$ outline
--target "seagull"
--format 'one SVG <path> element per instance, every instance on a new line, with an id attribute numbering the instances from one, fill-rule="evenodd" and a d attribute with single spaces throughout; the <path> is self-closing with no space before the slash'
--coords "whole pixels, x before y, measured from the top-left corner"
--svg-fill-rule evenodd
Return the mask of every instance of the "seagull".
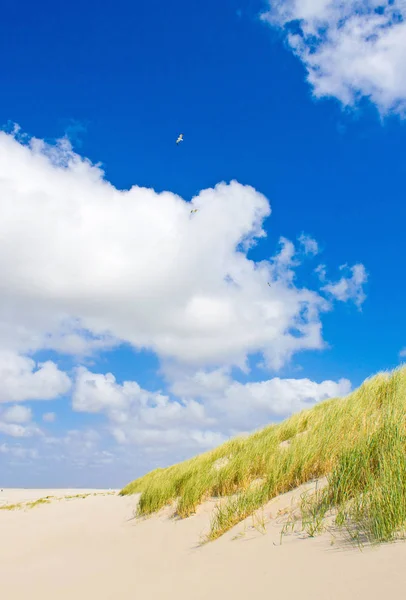
<path id="1" fill-rule="evenodd" d="M 177 140 L 176 139 L 176 144 L 178 144 L 183 141 L 183 134 L 180 134 Z"/>
<path id="2" fill-rule="evenodd" d="M 199 209 L 193 209 L 189 212 L 192 214 L 198 212 Z"/>

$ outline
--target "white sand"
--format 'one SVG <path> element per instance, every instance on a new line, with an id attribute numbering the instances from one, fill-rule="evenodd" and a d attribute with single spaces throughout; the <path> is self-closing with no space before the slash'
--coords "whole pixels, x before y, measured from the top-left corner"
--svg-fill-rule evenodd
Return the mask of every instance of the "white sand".
<path id="1" fill-rule="evenodd" d="M 257 598 L 276 598 L 280 600 L 355 600 L 405 597 L 406 543 L 400 542 L 360 552 L 338 543 L 331 547 L 329 534 L 313 539 L 303 539 L 298 535 L 289 536 L 279 545 L 280 525 L 274 519 L 269 522 L 265 536 L 247 528 L 253 521 L 248 520 L 215 542 L 199 548 L 197 543 L 201 534 L 207 532 L 213 503 L 208 503 L 200 508 L 197 515 L 181 522 L 168 519 L 168 510 L 148 520 L 136 521 L 132 518 L 137 498 L 102 494 L 97 490 L 99 495 L 78 499 L 51 500 L 51 503 L 24 510 L 10 511 L 0 510 L 0 597 L 9 600 L 73 600 L 120 600 L 128 597 L 137 600 L 235 600 Z M 0 495 L 0 503 L 33 500 L 46 496 L 62 496 L 93 492 L 93 490 L 4 490 Z M 265 516 L 290 504 L 291 493 L 266 506 Z M 245 528 L 246 535 L 237 539 L 231 539 Z"/>

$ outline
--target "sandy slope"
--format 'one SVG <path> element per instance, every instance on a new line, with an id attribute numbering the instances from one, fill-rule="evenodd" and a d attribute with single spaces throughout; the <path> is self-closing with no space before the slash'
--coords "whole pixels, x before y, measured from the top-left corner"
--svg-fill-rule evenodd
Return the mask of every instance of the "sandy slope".
<path id="1" fill-rule="evenodd" d="M 329 534 L 315 539 L 302 539 L 297 535 L 288 536 L 279 546 L 280 525 L 274 520 L 270 521 L 265 535 L 249 529 L 250 519 L 215 542 L 199 548 L 196 543 L 207 529 L 213 504 L 209 503 L 200 508 L 196 516 L 182 521 L 169 520 L 167 511 L 148 520 L 136 521 L 132 518 L 136 498 L 102 494 L 81 499 L 53 500 L 48 504 L 24 510 L 12 511 L 0 510 L 0 597 L 9 600 L 50 600 L 81 599 L 114 600 L 130 597 L 136 600 L 203 600 L 256 598 L 346 600 L 404 597 L 405 591 L 406 543 L 401 542 L 376 549 L 366 549 L 362 553 L 337 543 L 331 547 Z M 0 504 L 5 500 L 14 502 L 48 496 L 75 495 L 83 490 L 4 490 L 0 495 Z M 265 515 L 290 504 L 291 493 L 266 507 Z M 244 528 L 247 534 L 233 540 Z"/>

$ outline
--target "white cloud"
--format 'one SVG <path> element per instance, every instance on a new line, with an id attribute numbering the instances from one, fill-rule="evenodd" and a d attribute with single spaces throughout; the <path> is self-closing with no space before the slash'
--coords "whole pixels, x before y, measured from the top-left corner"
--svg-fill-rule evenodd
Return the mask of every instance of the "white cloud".
<path id="1" fill-rule="evenodd" d="M 275 378 L 262 382 L 242 384 L 232 380 L 226 368 L 209 372 L 201 370 L 191 375 L 185 375 L 171 384 L 171 392 L 179 398 L 174 399 L 160 393 L 143 390 L 135 381 L 118 384 L 112 374 L 94 374 L 83 368 L 78 371 L 73 397 L 73 410 L 87 412 L 103 412 L 107 417 L 109 430 L 118 443 L 130 443 L 142 446 L 144 451 L 156 446 L 162 449 L 170 447 L 204 449 L 218 445 L 232 435 L 266 425 L 271 421 L 282 419 L 327 398 L 346 395 L 352 390 L 349 380 L 315 382 L 305 379 L 285 379 Z"/>
<path id="2" fill-rule="evenodd" d="M 107 441 L 97 430 L 90 428 L 85 429 L 73 429 L 68 431 L 63 435 L 59 437 L 48 436 L 42 439 L 41 456 L 48 462 L 64 463 L 68 468 L 72 467 L 81 469 L 86 467 L 90 468 L 104 466 L 108 465 L 113 463 L 117 457 L 117 453 L 113 450 L 111 451 L 106 448 Z"/>
<path id="3" fill-rule="evenodd" d="M 21 459 L 25 460 L 26 459 L 32 460 L 38 457 L 38 453 L 35 449 L 22 447 L 22 446 L 18 444 L 12 445 L 6 443 L 2 443 L 0 446 L 0 454 L 9 456 L 13 458 Z"/>
<path id="4" fill-rule="evenodd" d="M 0 411 L 0 434 L 18 438 L 28 438 L 34 436 L 38 436 L 42 435 L 42 431 L 38 428 L 36 424 L 32 422 L 32 410 L 28 407 L 19 405 L 15 405 Z"/>
<path id="5" fill-rule="evenodd" d="M 315 272 L 318 276 L 321 282 L 325 282 L 326 281 L 327 273 L 327 269 L 325 265 L 324 264 L 320 264 L 315 270 Z"/>
<path id="6" fill-rule="evenodd" d="M 56 421 L 56 414 L 53 412 L 48 412 L 43 414 L 42 419 L 45 422 L 52 423 Z"/>
<path id="7" fill-rule="evenodd" d="M 183 403 L 171 400 L 168 396 L 158 392 L 150 392 L 141 388 L 136 381 L 127 381 L 119 385 L 111 373 L 103 374 L 95 374 L 82 367 L 77 372 L 77 376 L 72 397 L 72 406 L 75 411 L 91 413 L 105 413 L 109 421 L 109 430 L 119 443 L 130 442 L 142 446 L 150 444 L 163 446 L 182 443 L 196 445 L 200 443 L 204 445 L 211 439 L 223 440 L 222 436 L 206 430 L 202 433 L 201 428 L 210 426 L 214 421 L 205 415 L 204 407 L 193 399 Z"/>
<path id="8" fill-rule="evenodd" d="M 348 277 L 343 276 L 335 283 L 329 283 L 321 289 L 325 291 L 339 301 L 346 302 L 352 299 L 359 308 L 365 300 L 366 296 L 363 289 L 363 285 L 367 282 L 368 277 L 364 267 L 362 264 L 357 264 L 350 268 L 346 265 L 341 265 L 340 270 L 349 270 L 352 274 Z"/>
<path id="9" fill-rule="evenodd" d="M 70 378 L 52 361 L 36 364 L 28 355 L 42 349 L 86 357 L 124 342 L 156 353 L 166 374 L 172 373 L 170 393 L 144 391 L 135 381 L 118 383 L 112 374 L 93 373 L 81 366 L 76 372 L 71 404 L 75 411 L 106 415 L 106 421 L 100 432 L 73 430 L 59 438 L 46 436 L 20 406 L 0 413 L 0 434 L 23 438 L 33 437 L 31 450 L 38 456 L 76 466 L 111 464 L 121 443 L 138 445 L 137 453 L 162 452 L 166 459 L 181 451 L 191 454 L 217 445 L 233 434 L 264 425 L 329 396 L 347 393 L 349 381 L 272 380 L 242 385 L 230 379 L 230 366 L 246 367 L 249 354 L 260 353 L 268 367 L 279 368 L 297 351 L 323 348 L 321 313 L 333 307 L 319 291 L 300 287 L 295 277 L 303 259 L 318 253 L 318 243 L 308 236 L 300 235 L 298 247 L 282 236 L 278 252 L 269 260 L 255 262 L 247 257 L 247 250 L 264 235 L 263 222 L 271 213 L 267 199 L 252 188 L 234 182 L 203 191 L 190 204 L 174 194 L 136 187 L 122 192 L 106 181 L 101 170 L 73 153 L 66 139 L 53 148 L 36 139 L 23 144 L 9 135 L 0 132 L 0 201 L 3 215 L 0 224 L 0 403 L 55 399 L 71 390 Z M 336 288 L 327 290 L 332 298 L 359 298 L 353 291 Z M 120 445 L 106 448 L 106 430 Z M 52 423 L 56 413 L 44 413 L 42 421 Z M 3 446 L 2 454 L 12 454 L 11 446 Z M 352 273 L 353 289 L 359 278 Z M 200 208 L 191 216 L 191 206 Z"/>
<path id="10" fill-rule="evenodd" d="M 346 396 L 351 390 L 351 383 L 345 379 L 341 379 L 337 382 L 328 380 L 318 383 L 305 378 L 301 379 L 281 379 L 277 377 L 268 380 L 257 382 L 241 383 L 232 380 L 225 369 L 219 369 L 209 372 L 201 371 L 174 382 L 171 387 L 171 391 L 180 397 L 184 402 L 193 397 L 201 400 L 208 415 L 215 420 L 224 430 L 232 433 L 249 430 L 266 425 L 273 421 L 278 421 L 328 398 Z"/>
<path id="11" fill-rule="evenodd" d="M 406 52 L 406 2 L 402 0 L 346 0 L 342 2 L 335 0 L 271 0 L 269 10 L 261 17 L 273 26 L 284 30 L 289 48 L 301 59 L 306 68 L 308 80 L 316 97 L 330 96 L 335 97 L 345 105 L 354 105 L 360 97 L 369 97 L 383 115 L 391 110 L 404 116 L 406 107 L 406 63 L 404 59 Z"/>
<path id="12" fill-rule="evenodd" d="M 317 241 L 310 236 L 303 233 L 299 236 L 299 242 L 303 247 L 304 253 L 310 255 L 316 255 L 319 253 L 319 249 Z"/>
<path id="13" fill-rule="evenodd" d="M 293 243 L 282 237 L 280 252 L 270 261 L 255 262 L 247 258 L 246 251 L 259 238 L 264 237 L 263 222 L 271 213 L 267 199 L 251 187 L 233 182 L 202 191 L 190 204 L 174 194 L 135 186 L 128 191 L 119 191 L 104 179 L 101 169 L 74 153 L 66 139 L 51 147 L 36 138 L 24 144 L 17 138 L 0 132 L 0 198 L 2 213 L 0 225 L 0 350 L 24 353 L 45 349 L 84 355 L 124 342 L 154 351 L 161 359 L 193 364 L 196 368 L 226 364 L 244 365 L 248 354 L 262 352 L 270 367 L 279 368 L 295 351 L 323 348 L 320 313 L 329 306 L 319 293 L 293 284 L 295 269 L 300 263 Z M 53 369 L 55 388 L 61 385 L 60 373 L 47 362 L 39 371 L 49 378 Z M 40 392 L 30 385 L 31 395 L 37 397 Z M 198 207 L 200 212 L 190 215 L 191 206 Z M 301 332 L 292 336 L 292 328 Z"/>
<path id="14" fill-rule="evenodd" d="M 105 416 L 97 429 L 73 429 L 58 437 L 43 434 L 36 437 L 22 426 L 15 425 L 5 433 L 22 439 L 19 446 L 4 445 L 2 451 L 9 463 L 15 458 L 28 459 L 36 458 L 37 468 L 46 473 L 64 470 L 77 482 L 78 473 L 86 469 L 88 477 L 102 469 L 120 485 L 149 469 L 174 463 L 219 445 L 231 437 L 244 434 L 273 422 L 277 422 L 297 411 L 307 408 L 327 398 L 347 395 L 352 389 L 348 380 L 314 382 L 307 379 L 281 379 L 276 377 L 266 381 L 242 384 L 232 379 L 230 369 L 201 370 L 189 373 L 172 372 L 173 380 L 169 383 L 170 395 L 144 390 L 134 380 L 118 384 L 112 374 L 92 373 L 83 367 L 77 370 L 72 402 L 74 411 L 96 413 Z M 136 447 L 136 453 L 129 451 L 129 446 Z M 0 419 L 0 434 L 5 424 Z M 27 427 L 36 427 L 30 422 Z"/>
<path id="15" fill-rule="evenodd" d="M 19 405 L 15 405 L 6 409 L 4 412 L 0 413 L 2 420 L 8 423 L 17 423 L 22 424 L 30 422 L 32 419 L 32 412 L 30 408 L 25 406 Z"/>
<path id="16" fill-rule="evenodd" d="M 33 426 L 26 426 L 19 424 L 13 423 L 9 423 L 0 421 L 0 433 L 6 435 L 19 438 L 26 437 L 30 437 L 41 432 L 37 427 Z"/>
<path id="17" fill-rule="evenodd" d="M 399 353 L 399 357 L 402 358 L 406 357 L 406 348 L 403 348 Z"/>
<path id="18" fill-rule="evenodd" d="M 60 371 L 55 363 L 49 361 L 36 365 L 35 361 L 27 357 L 21 356 L 15 353 L 4 350 L 0 352 L 0 402 L 18 402 L 30 400 L 51 400 L 67 392 L 70 388 L 70 379 L 64 372 Z"/>

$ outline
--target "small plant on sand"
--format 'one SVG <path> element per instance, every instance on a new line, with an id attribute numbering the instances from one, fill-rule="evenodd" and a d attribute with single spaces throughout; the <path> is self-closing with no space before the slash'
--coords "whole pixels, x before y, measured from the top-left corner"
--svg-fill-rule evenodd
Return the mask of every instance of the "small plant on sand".
<path id="1" fill-rule="evenodd" d="M 25 508 L 29 509 L 34 508 L 41 505 L 50 503 L 52 496 L 48 496 L 46 497 L 40 498 L 34 501 L 16 503 L 12 504 L 6 504 L 0 506 L 0 510 L 9 510 L 7 511 L 20 510 Z"/>
<path id="2" fill-rule="evenodd" d="M 6 504 L 0 505 L 0 510 L 11 511 L 20 509 L 23 507 L 22 503 L 16 503 L 12 504 Z"/>
<path id="3" fill-rule="evenodd" d="M 256 513 L 255 512 L 252 516 L 252 527 L 256 529 L 259 533 L 264 534 L 266 533 L 266 523 L 264 514 L 263 509 L 260 514 Z"/>
<path id="4" fill-rule="evenodd" d="M 0 505 L 0 510 L 4 510 L 11 511 L 16 510 L 29 509 L 34 508 L 41 505 L 50 503 L 52 499 L 53 500 L 59 500 L 57 501 L 66 500 L 81 499 L 85 499 L 91 496 L 99 496 L 116 495 L 116 491 L 110 491 L 106 492 L 100 492 L 86 493 L 71 495 L 67 495 L 62 497 L 50 496 L 43 497 L 38 499 L 34 501 L 28 501 L 11 504 Z"/>

